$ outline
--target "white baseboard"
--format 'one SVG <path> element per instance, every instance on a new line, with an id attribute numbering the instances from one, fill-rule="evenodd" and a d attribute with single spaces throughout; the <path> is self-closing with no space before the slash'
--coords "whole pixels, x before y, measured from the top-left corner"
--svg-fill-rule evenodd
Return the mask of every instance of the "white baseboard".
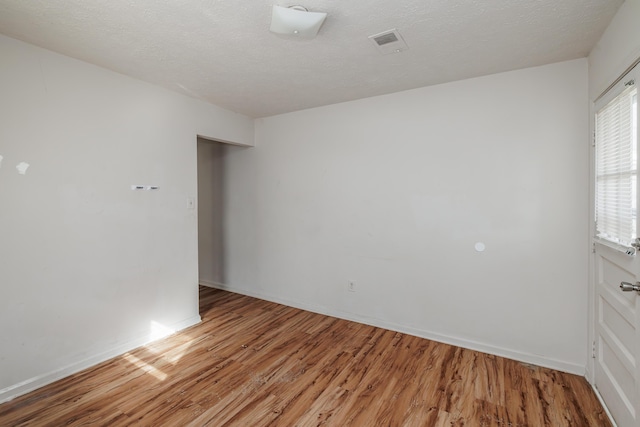
<path id="1" fill-rule="evenodd" d="M 586 367 L 581 365 L 532 354 L 526 353 L 447 335 L 394 323 L 380 319 L 358 315 L 351 313 L 282 298 L 276 296 L 214 282 L 200 280 L 201 285 L 241 294 L 325 315 L 374 326 L 423 338 L 468 349 L 499 356 L 534 365 L 553 369 L 577 375 L 584 376 Z"/>
<path id="2" fill-rule="evenodd" d="M 111 348 L 80 360 L 72 362 L 64 367 L 48 373 L 40 375 L 2 389 L 0 391 L 0 403 L 9 401 L 19 396 L 27 393 L 54 382 L 70 375 L 74 374 L 132 350 L 141 346 L 148 344 L 154 340 L 149 338 L 149 334 L 144 334 L 146 335 L 135 338 Z M 179 331 L 202 321 L 199 315 L 169 326 L 170 330 Z"/>
<path id="3" fill-rule="evenodd" d="M 590 383 L 591 386 L 594 392 L 600 403 L 605 411 L 605 412 L 613 427 L 617 427 L 617 424 L 614 419 L 612 415 L 598 390 L 597 389 L 594 384 Z"/>
<path id="4" fill-rule="evenodd" d="M 222 289 L 223 285 L 217 282 L 210 281 L 201 279 L 199 280 L 199 284 L 208 287 Z"/>
<path id="5" fill-rule="evenodd" d="M 325 307 L 281 298 L 268 294 L 230 286 L 215 282 L 200 280 L 201 285 L 233 292 L 325 315 L 366 324 L 416 336 L 427 339 L 499 356 L 519 361 L 584 376 L 586 367 L 553 359 L 516 351 L 460 338 L 444 335 L 429 331 L 397 324 L 379 319 L 361 316 L 337 310 L 331 310 Z M 0 390 L 0 403 L 6 402 L 36 389 L 120 355 L 151 342 L 148 335 L 144 335 L 78 361 L 73 362 L 62 368 L 24 381 Z M 200 316 L 196 316 L 172 325 L 171 329 L 178 331 L 201 322 Z M 593 388 L 611 420 L 611 415 L 596 389 Z"/>

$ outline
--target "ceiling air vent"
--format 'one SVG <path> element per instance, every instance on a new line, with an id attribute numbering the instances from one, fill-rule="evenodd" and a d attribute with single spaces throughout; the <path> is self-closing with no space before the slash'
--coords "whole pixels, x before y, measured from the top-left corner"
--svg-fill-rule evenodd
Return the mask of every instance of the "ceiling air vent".
<path id="1" fill-rule="evenodd" d="M 391 29 L 368 37 L 375 45 L 382 54 L 397 53 L 409 49 L 399 32 L 395 29 Z"/>

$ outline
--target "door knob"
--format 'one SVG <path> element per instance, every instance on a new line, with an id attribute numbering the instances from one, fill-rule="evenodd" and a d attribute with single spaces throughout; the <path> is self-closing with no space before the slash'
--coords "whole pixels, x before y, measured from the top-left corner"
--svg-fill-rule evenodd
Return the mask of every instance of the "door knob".
<path id="1" fill-rule="evenodd" d="M 636 282 L 636 284 L 632 284 L 627 282 L 621 282 L 620 287 L 621 290 L 625 292 L 635 291 L 639 293 L 640 293 L 640 282 Z"/>

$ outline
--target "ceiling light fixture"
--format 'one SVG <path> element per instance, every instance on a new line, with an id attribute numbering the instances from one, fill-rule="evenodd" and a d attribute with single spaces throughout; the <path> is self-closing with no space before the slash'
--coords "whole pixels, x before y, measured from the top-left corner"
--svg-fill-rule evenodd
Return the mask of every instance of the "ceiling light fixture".
<path id="1" fill-rule="evenodd" d="M 328 13 L 314 12 L 308 11 L 305 7 L 299 6 L 282 7 L 282 6 L 273 5 L 270 31 L 277 34 L 294 36 L 304 38 L 312 38 L 316 36 Z"/>

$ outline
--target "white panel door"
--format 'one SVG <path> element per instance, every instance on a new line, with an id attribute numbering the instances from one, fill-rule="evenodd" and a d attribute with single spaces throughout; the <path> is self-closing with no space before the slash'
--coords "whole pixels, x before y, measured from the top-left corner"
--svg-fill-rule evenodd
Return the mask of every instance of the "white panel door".
<path id="1" fill-rule="evenodd" d="M 595 384 L 618 425 L 622 427 L 640 427 L 640 364 L 638 358 L 640 351 L 640 327 L 639 323 L 640 303 L 640 295 L 633 291 L 624 293 L 620 288 L 621 281 L 634 284 L 640 280 L 640 254 L 630 257 L 615 249 L 596 243 L 596 347 Z"/>
<path id="2" fill-rule="evenodd" d="M 604 239 L 595 238 L 595 296 L 595 385 L 619 427 L 640 427 L 640 293 L 631 288 L 640 286 L 640 247 L 634 256 L 624 252 L 625 245 L 608 244 Z M 620 235 L 627 234 L 622 240 L 629 240 L 640 232 L 637 222 L 638 191 L 637 178 L 631 181 L 625 179 L 614 184 L 604 180 L 597 194 L 606 194 L 612 188 L 624 188 L 627 195 L 621 199 L 631 199 L 629 204 L 616 197 L 599 198 L 596 203 L 608 207 L 602 212 L 597 209 L 596 220 L 604 222 L 598 228 L 609 226 L 613 229 L 623 230 Z M 625 112 L 622 117 L 633 117 L 622 125 L 617 124 L 602 137 L 600 131 L 608 126 L 596 126 L 597 134 L 596 143 L 618 133 L 620 128 L 633 129 L 629 137 L 619 139 L 628 141 L 626 148 L 619 151 L 627 153 L 624 157 L 635 159 L 635 173 L 637 177 L 638 136 L 637 127 L 638 119 L 637 98 L 634 94 L 631 104 L 631 113 Z M 635 87 L 640 84 L 640 66 L 636 66 L 595 108 L 600 111 L 626 89 L 628 93 L 637 93 Z M 625 222 L 609 218 L 608 212 L 625 212 L 629 215 L 631 227 L 620 225 Z M 613 176 L 614 180 L 623 175 L 613 173 L 605 177 Z M 599 164 L 612 164 L 613 160 L 609 159 Z M 613 120 L 606 123 L 621 123 L 625 120 L 617 121 Z M 625 289 L 621 289 L 621 283 L 625 283 Z"/>

